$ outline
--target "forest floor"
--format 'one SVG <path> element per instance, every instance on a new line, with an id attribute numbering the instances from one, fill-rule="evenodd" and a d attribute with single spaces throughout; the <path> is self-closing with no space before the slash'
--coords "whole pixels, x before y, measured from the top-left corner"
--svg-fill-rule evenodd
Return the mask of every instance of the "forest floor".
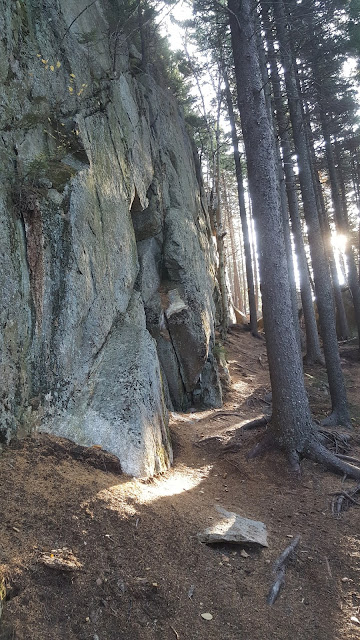
<path id="1" fill-rule="evenodd" d="M 173 469 L 148 482 L 118 474 L 116 461 L 99 449 L 82 450 L 67 441 L 43 435 L 26 439 L 5 450 L 0 459 L 0 568 L 5 576 L 8 594 L 0 627 L 0 640 L 341 640 L 360 639 L 360 507 L 354 504 L 337 517 L 331 509 L 334 491 L 349 491 L 355 483 L 332 474 L 313 462 L 303 460 L 301 478 L 293 477 L 282 454 L 274 452 L 250 461 L 245 457 L 262 435 L 262 429 L 241 432 L 241 425 L 268 410 L 267 395 L 270 389 L 264 341 L 252 338 L 246 331 L 232 330 L 226 344 L 232 381 L 223 409 L 174 415 L 171 420 L 175 457 Z M 215 505 L 267 524 L 269 547 L 262 549 L 232 545 L 212 547 L 199 542 L 197 534 L 220 518 Z M 360 362 L 355 342 L 340 346 L 354 425 L 348 454 L 360 458 Z M 295 557 L 286 568 L 286 583 L 273 607 L 265 602 L 273 580 L 272 564 L 298 533 L 302 537 Z M 330 399 L 322 367 L 306 368 L 306 379 L 314 414 L 318 419 L 329 411 Z M 77 570 L 67 572 L 44 564 L 66 559 L 66 548 Z M 236 435 L 240 450 L 226 452 L 223 445 Z M 202 613 L 211 613 L 212 620 L 203 619 Z M 341 432 L 336 442 L 341 449 Z"/>

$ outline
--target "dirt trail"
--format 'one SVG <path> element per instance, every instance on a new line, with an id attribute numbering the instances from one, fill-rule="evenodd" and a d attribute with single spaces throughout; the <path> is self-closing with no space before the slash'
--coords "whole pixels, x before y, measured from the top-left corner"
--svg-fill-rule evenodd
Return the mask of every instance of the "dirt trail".
<path id="1" fill-rule="evenodd" d="M 196 640 L 353 640 L 360 637 L 360 507 L 354 506 L 337 518 L 331 513 L 331 493 L 354 485 L 305 460 L 300 481 L 292 476 L 282 455 L 271 452 L 261 459 L 246 461 L 246 454 L 261 435 L 261 430 L 241 432 L 241 424 L 262 414 L 268 407 L 269 383 L 264 342 L 244 332 L 232 332 L 226 345 L 233 384 L 223 410 L 173 415 L 171 423 L 176 461 L 171 471 L 151 481 L 138 481 L 116 473 L 116 461 L 97 449 L 83 453 L 63 440 L 42 436 L 27 440 L 7 450 L 0 459 L 0 565 L 8 583 L 8 596 L 0 632 L 0 640 Z M 238 547 L 211 548 L 199 542 L 196 534 L 217 520 L 216 504 L 267 524 L 270 548 L 259 551 L 247 547 L 247 557 L 242 556 Z M 360 413 L 359 401 L 360 365 L 355 346 L 343 346 L 343 359 L 354 423 L 351 454 L 360 457 L 359 437 Z M 297 534 L 302 535 L 297 555 L 287 568 L 286 585 L 272 608 L 265 603 L 271 583 L 273 561 Z M 312 404 L 317 417 L 329 410 L 329 397 L 323 370 L 318 367 L 305 371 Z M 46 567 L 41 561 L 44 553 L 54 557 L 64 547 L 71 549 L 81 567 L 79 571 L 65 572 Z M 223 443 L 238 435 L 239 451 L 224 453 Z M 201 613 L 212 613 L 212 620 L 203 620 Z"/>

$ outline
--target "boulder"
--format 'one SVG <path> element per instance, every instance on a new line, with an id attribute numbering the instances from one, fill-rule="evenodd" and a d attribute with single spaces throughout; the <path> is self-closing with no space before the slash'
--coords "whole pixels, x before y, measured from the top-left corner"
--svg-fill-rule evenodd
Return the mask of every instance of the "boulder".
<path id="1" fill-rule="evenodd" d="M 217 511 L 223 517 L 203 532 L 198 534 L 198 537 L 201 542 L 208 544 L 222 543 L 241 544 L 248 544 L 257 545 L 263 547 L 268 547 L 266 525 L 259 521 L 250 520 L 239 515 L 234 512 L 230 512 L 220 506 L 216 506 Z"/>

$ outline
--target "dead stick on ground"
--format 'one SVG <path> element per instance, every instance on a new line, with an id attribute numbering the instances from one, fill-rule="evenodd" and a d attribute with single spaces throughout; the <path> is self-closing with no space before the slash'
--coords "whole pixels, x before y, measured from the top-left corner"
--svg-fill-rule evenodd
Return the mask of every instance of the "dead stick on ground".
<path id="1" fill-rule="evenodd" d="M 171 630 L 172 630 L 175 635 L 177 640 L 181 639 L 180 638 L 179 634 L 178 633 L 174 628 L 174 627 L 170 625 Z"/>
<path id="2" fill-rule="evenodd" d="M 326 557 L 325 556 L 325 561 L 327 568 L 328 573 L 330 578 L 334 577 L 332 575 L 332 574 L 328 558 Z"/>
<path id="3" fill-rule="evenodd" d="M 275 580 L 269 592 L 267 599 L 267 603 L 271 606 L 276 600 L 279 594 L 281 588 L 284 584 L 285 580 L 285 571 L 286 565 L 288 561 L 293 555 L 298 545 L 300 540 L 300 536 L 298 534 L 294 539 L 290 545 L 285 549 L 276 561 L 273 568 L 273 572 L 275 577 Z"/>

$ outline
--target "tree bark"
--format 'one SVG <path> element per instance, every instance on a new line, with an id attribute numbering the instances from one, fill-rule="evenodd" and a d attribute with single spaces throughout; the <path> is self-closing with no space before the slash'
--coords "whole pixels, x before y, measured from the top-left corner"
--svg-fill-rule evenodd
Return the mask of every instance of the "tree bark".
<path id="1" fill-rule="evenodd" d="M 334 307 L 332 288 L 320 226 L 305 132 L 305 126 L 301 102 L 301 97 L 298 92 L 296 64 L 292 54 L 288 27 L 288 20 L 285 10 L 283 0 L 273 0 L 273 6 L 277 32 L 281 53 L 294 140 L 299 166 L 299 177 L 305 217 L 307 225 L 315 284 L 316 296 L 323 342 L 325 359 L 332 403 L 332 413 L 326 421 L 327 424 L 350 426 L 350 418 L 347 404 L 345 384 L 340 362 L 336 331 Z"/>
<path id="2" fill-rule="evenodd" d="M 240 216 L 244 243 L 245 263 L 246 269 L 247 287 L 250 315 L 250 330 L 253 335 L 258 335 L 256 302 L 255 298 L 254 275 L 252 264 L 251 248 L 250 243 L 246 209 L 244 195 L 243 177 L 241 163 L 238 140 L 235 121 L 234 111 L 229 81 L 225 65 L 223 63 L 222 67 L 227 106 L 231 130 L 236 176 Z"/>
<path id="3" fill-rule="evenodd" d="M 278 176 L 272 129 L 266 107 L 254 30 L 251 0 L 228 0 L 233 51 L 238 93 L 238 99 L 248 163 L 249 181 L 256 223 L 263 305 L 264 324 L 272 389 L 273 409 L 271 430 L 277 440 L 290 456 L 306 449 L 314 436 L 312 421 L 303 378 L 301 358 L 297 343 L 292 311 L 291 296 L 282 222 Z"/>
<path id="4" fill-rule="evenodd" d="M 273 130 L 273 136 L 277 164 L 280 194 L 281 210 L 286 254 L 288 267 L 290 288 L 294 322 L 298 347 L 301 354 L 301 341 L 299 320 L 298 313 L 298 305 L 293 252 L 292 247 L 289 214 L 287 203 L 286 190 L 280 148 L 278 139 L 275 133 L 275 123 L 273 103 L 271 93 L 270 82 L 268 74 L 266 57 L 263 42 L 261 36 L 259 20 L 256 24 L 257 44 L 259 55 L 260 68 L 265 97 L 265 101 L 268 113 L 270 124 Z"/>
<path id="5" fill-rule="evenodd" d="M 313 137 L 310 124 L 310 119 L 305 111 L 306 136 L 313 180 L 321 231 L 322 233 L 325 253 L 330 269 L 336 311 L 337 331 L 338 338 L 346 340 L 350 335 L 339 278 L 332 242 L 332 237 L 324 195 L 322 187 L 316 167 L 316 160 Z"/>
<path id="6" fill-rule="evenodd" d="M 226 261 L 224 241 L 225 234 L 220 194 L 220 117 L 221 105 L 220 78 L 219 76 L 218 99 L 218 106 L 216 128 L 215 134 L 216 138 L 216 151 L 214 167 L 214 191 L 215 209 L 216 231 L 216 239 L 219 262 L 218 269 L 218 276 L 221 298 L 221 311 L 220 332 L 222 339 L 225 339 L 229 324 L 229 314 L 228 295 L 226 283 Z"/>
<path id="7" fill-rule="evenodd" d="M 341 198 L 340 187 L 335 163 L 334 154 L 327 121 L 322 104 L 320 108 L 322 129 L 325 144 L 326 154 L 331 190 L 335 221 L 336 226 L 338 233 L 342 234 L 346 237 L 345 251 L 345 255 L 348 274 L 348 282 L 353 302 L 359 340 L 360 338 L 360 290 L 359 279 L 355 259 L 349 237 L 350 232 L 346 204 L 346 198 Z"/>
<path id="8" fill-rule="evenodd" d="M 296 182 L 293 165 L 291 144 L 288 130 L 289 124 L 285 111 L 281 87 L 280 77 L 277 66 L 277 58 L 274 46 L 274 40 L 268 12 L 268 6 L 262 1 L 262 14 L 268 49 L 268 58 L 270 66 L 270 76 L 273 92 L 273 96 L 279 136 L 282 148 L 286 188 L 289 210 L 294 238 L 300 282 L 301 299 L 304 317 L 306 336 L 306 352 L 305 361 L 309 364 L 317 362 L 323 364 L 324 360 L 321 351 L 313 301 L 309 272 L 303 238 L 301 221 L 296 190 Z"/>
<path id="9" fill-rule="evenodd" d="M 323 60 L 316 51 L 311 57 L 311 65 L 319 110 L 321 129 L 325 144 L 325 153 L 330 184 L 331 196 L 333 207 L 335 224 L 337 232 L 344 235 L 345 241 L 345 255 L 347 270 L 344 274 L 347 278 L 353 302 L 359 338 L 360 338 L 360 289 L 356 264 L 351 244 L 349 241 L 349 226 L 347 213 L 345 189 L 343 187 L 343 199 L 341 195 L 338 172 L 336 168 L 334 153 L 334 147 L 331 140 L 332 128 L 331 89 L 329 81 L 324 80 L 325 65 Z M 313 11 L 308 11 L 305 16 L 305 20 L 308 26 L 309 34 L 313 34 L 316 28 Z"/>
<path id="10" fill-rule="evenodd" d="M 239 310 L 243 311 L 243 303 L 240 279 L 237 256 L 237 251 L 232 215 L 230 208 L 227 191 L 226 180 L 223 172 L 221 178 L 224 203 L 224 205 L 227 227 L 229 231 L 231 248 L 231 255 L 233 271 L 233 281 L 234 301 L 235 305 Z"/>

